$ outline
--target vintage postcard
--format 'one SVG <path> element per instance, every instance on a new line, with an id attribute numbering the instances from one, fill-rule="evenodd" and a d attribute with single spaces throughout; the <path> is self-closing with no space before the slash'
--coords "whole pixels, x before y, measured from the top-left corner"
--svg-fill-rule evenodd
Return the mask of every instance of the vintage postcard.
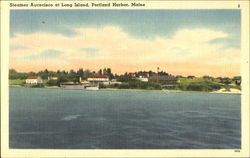
<path id="1" fill-rule="evenodd" d="M 1 157 L 7 158 L 16 157 L 172 157 L 249 157 L 249 6 L 249 1 L 191 1 L 187 2 L 175 1 L 1 1 Z"/>

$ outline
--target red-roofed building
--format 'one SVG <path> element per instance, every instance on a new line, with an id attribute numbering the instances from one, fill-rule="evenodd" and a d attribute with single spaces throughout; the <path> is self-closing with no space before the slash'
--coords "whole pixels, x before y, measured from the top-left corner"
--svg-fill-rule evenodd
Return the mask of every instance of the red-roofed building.
<path id="1" fill-rule="evenodd" d="M 28 76 L 26 79 L 26 84 L 38 84 L 43 83 L 42 79 L 40 78 L 42 77 L 36 76 Z"/>
<path id="2" fill-rule="evenodd" d="M 92 82 L 109 82 L 109 77 L 105 75 L 92 75 L 94 76 L 89 76 L 87 80 L 87 81 Z"/>

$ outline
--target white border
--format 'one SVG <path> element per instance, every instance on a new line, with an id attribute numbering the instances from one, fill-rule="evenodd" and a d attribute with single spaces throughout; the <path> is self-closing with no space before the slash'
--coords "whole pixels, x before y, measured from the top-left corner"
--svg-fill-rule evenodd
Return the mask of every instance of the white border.
<path id="1" fill-rule="evenodd" d="M 238 4 L 240 4 L 242 20 L 242 32 L 241 41 L 242 45 L 241 50 L 242 54 L 241 63 L 242 85 L 242 107 L 241 111 L 242 121 L 242 148 L 237 152 L 234 150 L 161 150 L 48 150 L 42 149 L 33 150 L 9 149 L 8 146 L 8 117 L 8 102 L 9 98 L 8 81 L 8 64 L 9 58 L 8 54 L 9 50 L 9 9 L 53 9 L 51 8 L 21 8 L 9 8 L 9 3 L 14 3 L 15 1 L 1 1 L 1 6 L 1 151 L 1 157 L 53 157 L 249 157 L 249 91 L 249 1 L 172 1 L 141 1 L 141 3 L 145 3 L 147 7 L 141 7 L 125 8 L 121 7 L 111 8 L 81 8 L 84 9 L 238 9 Z M 50 1 L 33 1 L 36 3 L 42 3 L 46 2 L 53 3 L 61 3 L 57 1 L 48 2 Z M 80 8 L 52 8 L 55 9 L 82 9 Z M 87 2 L 91 3 L 91 1 L 73 1 L 82 3 Z M 99 2 L 109 2 L 107 1 L 92 1 L 96 3 Z M 126 3 L 131 3 L 131 1 L 119 1 Z M 30 3 L 30 1 L 25 1 L 22 3 Z M 21 3 L 23 1 L 16 1 L 17 3 Z M 65 3 L 67 1 L 61 1 Z"/>

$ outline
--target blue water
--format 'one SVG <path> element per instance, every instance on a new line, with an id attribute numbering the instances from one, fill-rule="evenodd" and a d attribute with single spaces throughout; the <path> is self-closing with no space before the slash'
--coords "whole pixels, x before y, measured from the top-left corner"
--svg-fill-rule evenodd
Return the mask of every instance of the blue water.
<path id="1" fill-rule="evenodd" d="M 35 149 L 141 149 L 237 149 L 241 148 L 241 144 L 240 95 L 232 94 L 191 93 L 173 93 L 157 91 L 91 91 L 52 89 L 39 88 L 10 88 L 10 121 L 9 132 L 10 148 Z"/>

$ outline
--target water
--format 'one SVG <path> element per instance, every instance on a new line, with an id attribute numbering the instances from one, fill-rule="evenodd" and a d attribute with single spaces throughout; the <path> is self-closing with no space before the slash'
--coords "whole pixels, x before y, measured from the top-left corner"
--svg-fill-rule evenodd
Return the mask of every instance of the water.
<path id="1" fill-rule="evenodd" d="M 52 89 L 39 88 L 10 88 L 10 148 L 31 149 L 137 149 L 237 149 L 241 148 L 240 103 L 240 95 L 228 94 L 194 93 L 172 93 L 156 91 L 91 91 Z"/>

